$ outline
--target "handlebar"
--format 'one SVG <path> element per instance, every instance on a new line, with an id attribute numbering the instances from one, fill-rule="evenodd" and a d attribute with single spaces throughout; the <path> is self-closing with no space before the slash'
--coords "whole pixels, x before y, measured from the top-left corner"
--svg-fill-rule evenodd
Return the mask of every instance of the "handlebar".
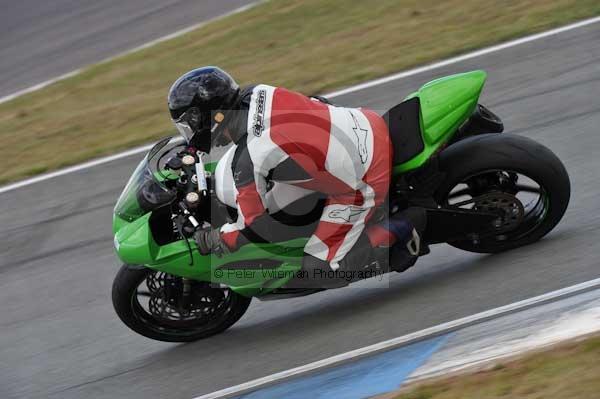
<path id="1" fill-rule="evenodd" d="M 176 182 L 175 187 L 177 194 L 178 201 L 175 208 L 173 218 L 181 220 L 178 215 L 184 218 L 184 222 L 179 224 L 186 224 L 185 221 L 189 223 L 188 229 L 181 225 L 178 229 L 182 235 L 189 236 L 202 227 L 202 223 L 200 223 L 194 213 L 199 207 L 203 199 L 208 198 L 209 194 L 209 185 L 207 179 L 207 175 L 202 157 L 206 154 L 199 151 L 194 151 L 191 149 L 185 149 L 169 160 L 165 166 L 168 168 L 179 172 L 179 177 Z"/>

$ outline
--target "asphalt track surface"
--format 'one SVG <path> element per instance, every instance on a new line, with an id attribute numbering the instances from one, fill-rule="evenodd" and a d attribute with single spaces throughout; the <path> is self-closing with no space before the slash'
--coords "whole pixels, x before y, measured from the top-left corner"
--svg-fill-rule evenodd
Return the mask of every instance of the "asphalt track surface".
<path id="1" fill-rule="evenodd" d="M 247 4 L 249 0 L 53 0 L 0 0 L 0 97 L 5 96 L 127 50 L 176 31 L 215 17 Z"/>
<path id="2" fill-rule="evenodd" d="M 534 245 L 494 256 L 471 254 L 441 244 L 406 273 L 390 275 L 389 288 L 364 288 L 369 282 L 302 298 L 270 302 L 254 301 L 246 315 L 226 333 L 203 341 L 183 345 L 154 342 L 129 331 L 115 316 L 110 300 L 111 281 L 119 266 L 112 249 L 111 211 L 119 192 L 141 156 L 135 156 L 52 179 L 1 194 L 0 223 L 0 398 L 147 398 L 152 397 L 189 398 L 442 323 L 595 278 L 600 277 L 598 261 L 600 186 L 597 179 L 600 168 L 600 24 L 595 24 L 337 98 L 336 103 L 385 109 L 425 82 L 442 75 L 480 68 L 490 72 L 482 101 L 503 118 L 507 131 L 532 137 L 554 150 L 566 165 L 572 180 L 572 201 L 563 221 L 546 239 Z"/>

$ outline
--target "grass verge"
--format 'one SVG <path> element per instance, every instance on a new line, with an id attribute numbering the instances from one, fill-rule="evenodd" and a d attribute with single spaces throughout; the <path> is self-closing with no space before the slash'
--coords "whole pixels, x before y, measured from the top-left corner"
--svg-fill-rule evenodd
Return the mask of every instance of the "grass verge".
<path id="1" fill-rule="evenodd" d="M 282 86 L 312 94 L 372 78 L 477 48 L 600 14 L 600 3 L 596 0 L 500 0 L 492 1 L 470 0 L 380 0 L 368 3 L 349 0 L 273 0 L 242 13 L 212 23 L 180 37 L 114 60 L 90 67 L 80 74 L 4 104 L 0 104 L 0 184 L 54 169 L 151 141 L 172 131 L 166 108 L 166 93 L 171 83 L 185 71 L 206 64 L 219 65 L 228 70 L 242 83 L 261 82 Z"/>
<path id="2" fill-rule="evenodd" d="M 394 399 L 502 399 L 509 398 L 532 399 L 584 399 L 597 398 L 600 390 L 600 337 L 593 337 L 582 341 L 561 345 L 520 359 L 497 365 L 488 370 L 464 375 L 460 375 L 419 385 L 401 394 Z"/>

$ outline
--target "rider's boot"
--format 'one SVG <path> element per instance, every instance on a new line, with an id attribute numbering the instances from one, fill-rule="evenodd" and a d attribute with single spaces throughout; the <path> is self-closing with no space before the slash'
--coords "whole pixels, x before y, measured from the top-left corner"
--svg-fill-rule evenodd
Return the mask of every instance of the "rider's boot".
<path id="1" fill-rule="evenodd" d="M 395 237 L 394 244 L 389 248 L 372 248 L 367 234 L 361 235 L 351 251 L 339 263 L 337 270 L 333 270 L 329 263 L 305 253 L 302 264 L 302 269 L 293 279 L 286 284 L 286 288 L 311 289 L 328 289 L 344 287 L 355 280 L 353 272 L 363 270 L 377 261 L 384 269 L 389 270 L 388 265 L 384 265 L 388 260 L 392 270 L 400 272 L 405 270 L 414 265 L 418 257 L 428 252 L 427 246 L 420 242 L 426 227 L 426 212 L 423 208 L 411 207 L 395 215 L 384 223 L 384 227 Z"/>
<path id="2" fill-rule="evenodd" d="M 419 256 L 428 253 L 429 250 L 425 243 L 420 242 L 425 230 L 427 222 L 427 216 L 424 208 L 416 207 L 410 207 L 390 218 L 387 223 L 387 229 L 395 236 L 396 240 L 394 244 L 390 249 L 390 266 L 392 271 L 403 272 L 415 264 Z"/>

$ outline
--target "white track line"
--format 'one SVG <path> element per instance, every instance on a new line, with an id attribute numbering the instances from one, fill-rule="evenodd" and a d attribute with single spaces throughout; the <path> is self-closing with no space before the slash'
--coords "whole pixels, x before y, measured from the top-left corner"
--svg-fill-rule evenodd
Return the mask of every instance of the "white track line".
<path id="1" fill-rule="evenodd" d="M 88 162 L 41 175 L 11 184 L 0 188 L 0 193 L 6 192 L 21 187 L 29 185 L 63 175 L 87 169 L 99 165 L 124 158 L 149 151 L 154 146 L 152 144 L 125 151 L 114 155 L 96 159 Z"/>
<path id="2" fill-rule="evenodd" d="M 93 64 L 94 65 L 105 63 L 115 59 L 144 49 L 154 45 L 180 36 L 213 22 L 224 18 L 247 10 L 263 2 L 265 0 L 260 0 L 240 7 L 210 19 L 177 31 L 173 33 L 160 37 L 154 40 L 104 59 Z M 0 98 L 0 104 L 10 101 L 25 94 L 39 90 L 52 84 L 76 75 L 83 71 L 88 67 L 86 66 L 37 84 L 35 85 Z"/>
<path id="3" fill-rule="evenodd" d="M 334 97 L 347 94 L 407 77 L 460 62 L 526 43 L 583 27 L 600 22 L 600 16 L 599 16 L 558 28 L 517 39 L 504 43 L 486 48 L 431 64 L 370 81 L 337 91 L 330 93 L 324 96 Z"/>
<path id="4" fill-rule="evenodd" d="M 589 19 L 544 32 L 528 36 L 501 44 L 493 46 L 438 62 L 402 72 L 392 75 L 353 86 L 337 91 L 325 94 L 326 97 L 336 97 L 411 76 L 484 55 L 551 36 L 576 29 L 600 22 L 600 16 Z M 89 168 L 146 151 L 148 150 L 149 146 L 145 146 L 139 147 L 117 154 L 70 167 L 45 174 L 0 187 L 0 194 L 22 187 L 59 176 Z M 246 6 L 236 10 L 233 13 L 242 11 L 258 3 L 253 3 L 252 5 Z M 158 39 L 154 43 L 174 37 L 177 33 L 165 38 Z M 208 23 L 204 22 L 193 28 L 186 29 L 183 33 Z M 78 72 L 76 71 L 69 75 L 62 78 L 70 76 Z M 140 48 L 149 47 L 150 43 Z"/>
<path id="5" fill-rule="evenodd" d="M 265 386 L 320 369 L 347 362 L 351 360 L 391 349 L 417 341 L 454 331 L 468 326 L 499 317 L 545 303 L 571 296 L 595 289 L 600 288 L 600 278 L 585 282 L 511 304 L 479 313 L 463 318 L 448 322 L 416 332 L 344 353 L 305 365 L 277 373 L 238 385 L 211 393 L 199 396 L 193 399 L 211 399 L 222 398 L 249 392 L 255 390 L 260 387 Z"/>

